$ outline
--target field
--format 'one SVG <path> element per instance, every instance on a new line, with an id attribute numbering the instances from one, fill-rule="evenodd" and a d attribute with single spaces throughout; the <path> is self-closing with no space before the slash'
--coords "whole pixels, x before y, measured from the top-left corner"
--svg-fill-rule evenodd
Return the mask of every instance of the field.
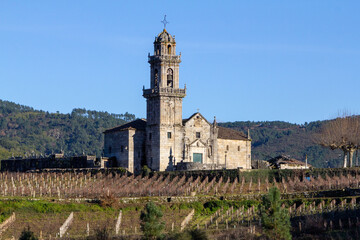
<path id="1" fill-rule="evenodd" d="M 224 237 L 224 233 L 242 229 L 243 234 L 255 237 L 262 233 L 259 224 L 259 205 L 261 198 L 273 185 L 281 190 L 283 198 L 283 207 L 287 208 L 292 220 L 292 231 L 295 236 L 302 236 L 309 227 L 313 218 L 318 217 L 317 232 L 330 233 L 336 231 L 340 234 L 343 229 L 357 229 L 360 224 L 358 216 L 360 207 L 359 187 L 360 179 L 359 168 L 345 170 L 311 171 L 260 171 L 244 172 L 234 171 L 157 173 L 146 176 L 136 176 L 111 172 L 104 173 L 64 172 L 18 173 L 0 172 L 0 222 L 10 217 L 15 211 L 16 219 L 0 236 L 1 239 L 18 238 L 22 230 L 28 226 L 36 235 L 46 239 L 55 238 L 59 233 L 59 229 L 72 212 L 74 217 L 65 234 L 66 239 L 82 239 L 88 235 L 94 235 L 96 231 L 105 227 L 111 236 L 115 236 L 115 227 L 121 209 L 122 215 L 118 237 L 135 238 L 141 237 L 140 222 L 140 215 L 148 201 L 154 201 L 162 210 L 167 233 L 180 231 L 180 227 L 186 216 L 194 209 L 196 213 L 185 227 L 204 229 L 215 239 Z"/>
<path id="2" fill-rule="evenodd" d="M 127 197 L 175 196 L 190 196 L 194 194 L 199 195 L 211 196 L 216 195 L 239 195 L 259 193 L 266 193 L 271 186 L 276 186 L 284 193 L 294 193 L 307 191 L 334 190 L 346 188 L 358 188 L 360 181 L 360 171 L 356 168 L 348 170 L 323 170 L 322 172 L 294 171 L 285 170 L 281 171 L 262 170 L 247 172 L 238 172 L 237 170 L 221 171 L 214 171 L 207 174 L 192 173 L 190 172 L 156 173 L 149 176 L 120 174 L 114 173 L 86 173 L 66 172 L 18 173 L 4 172 L 0 173 L 0 192 L 1 196 L 8 197 L 22 196 L 23 197 L 61 199 L 79 199 L 83 198 L 92 199 L 111 195 L 118 198 Z"/>

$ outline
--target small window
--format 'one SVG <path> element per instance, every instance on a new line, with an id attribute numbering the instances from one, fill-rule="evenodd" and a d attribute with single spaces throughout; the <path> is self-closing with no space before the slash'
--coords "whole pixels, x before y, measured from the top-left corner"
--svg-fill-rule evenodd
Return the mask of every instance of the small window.
<path id="1" fill-rule="evenodd" d="M 124 146 L 122 144 L 121 146 L 121 152 L 125 151 L 124 150 Z"/>
<path id="2" fill-rule="evenodd" d="M 171 54 L 171 45 L 169 43 L 168 48 L 168 54 Z"/>
<path id="3" fill-rule="evenodd" d="M 238 151 L 240 151 L 240 146 L 238 146 Z"/>
<path id="4" fill-rule="evenodd" d="M 201 137 L 201 133 L 200 132 L 196 132 L 196 138 L 200 139 L 199 138 Z"/>
<path id="5" fill-rule="evenodd" d="M 229 151 L 229 145 L 227 145 L 226 148 L 227 151 Z"/>
<path id="6" fill-rule="evenodd" d="M 173 71 L 170 67 L 167 71 L 167 87 L 171 87 L 172 89 L 173 85 Z"/>
<path id="7" fill-rule="evenodd" d="M 168 139 L 171 139 L 171 132 L 168 132 L 167 135 Z"/>

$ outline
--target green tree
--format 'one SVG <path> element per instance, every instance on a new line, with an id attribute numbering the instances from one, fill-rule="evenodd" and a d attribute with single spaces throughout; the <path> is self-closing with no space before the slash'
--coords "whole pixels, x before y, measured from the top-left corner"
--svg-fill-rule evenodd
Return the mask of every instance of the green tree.
<path id="1" fill-rule="evenodd" d="M 150 175 L 151 171 L 151 169 L 146 165 L 144 165 L 141 170 L 142 174 L 143 177 L 148 176 Z"/>
<path id="2" fill-rule="evenodd" d="M 280 198 L 281 194 L 278 188 L 274 187 L 269 190 L 267 195 L 263 197 L 262 201 L 261 210 L 261 219 L 263 226 L 264 231 L 270 239 L 284 239 L 289 240 L 292 238 L 290 232 L 291 225 L 290 224 L 290 218 L 287 209 L 281 207 L 281 202 Z"/>
<path id="3" fill-rule="evenodd" d="M 144 211 L 142 212 L 140 217 L 141 221 L 141 230 L 143 231 L 145 239 L 155 239 L 161 236 L 161 234 L 164 228 L 165 223 L 161 221 L 163 214 L 161 210 L 152 202 L 148 202 L 146 206 Z"/>
<path id="4" fill-rule="evenodd" d="M 26 230 L 26 228 L 24 228 L 24 229 L 21 233 L 19 240 L 38 240 L 38 239 L 30 229 L 29 225 Z"/>

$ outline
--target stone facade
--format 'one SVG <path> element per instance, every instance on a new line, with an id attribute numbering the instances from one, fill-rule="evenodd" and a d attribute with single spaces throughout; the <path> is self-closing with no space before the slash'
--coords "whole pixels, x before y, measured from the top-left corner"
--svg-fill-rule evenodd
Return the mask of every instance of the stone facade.
<path id="1" fill-rule="evenodd" d="M 142 119 L 139 119 L 134 121 L 112 129 L 105 130 L 104 154 L 109 158 L 115 160 L 116 164 L 111 164 L 120 167 L 127 168 L 131 172 L 135 172 L 140 171 L 142 165 L 144 165 L 145 155 L 145 138 L 146 134 L 145 130 L 146 124 L 146 120 Z"/>
<path id="2" fill-rule="evenodd" d="M 131 172 L 137 172 L 145 164 L 155 171 L 175 170 L 178 164 L 182 169 L 187 166 L 197 166 L 201 164 L 210 169 L 227 168 L 251 168 L 251 140 L 238 131 L 218 127 L 215 118 L 213 124 L 206 120 L 200 113 L 196 113 L 187 119 L 182 119 L 182 100 L 186 95 L 186 86 L 179 89 L 179 65 L 181 61 L 181 55 L 176 55 L 176 45 L 175 38 L 164 29 L 155 39 L 154 46 L 154 55 L 147 57 L 150 65 L 150 89 L 143 89 L 143 95 L 147 102 L 147 120 L 139 119 L 130 123 L 105 131 L 105 139 L 104 150 L 105 156 L 116 160 L 118 166 L 127 168 Z"/>
<path id="3" fill-rule="evenodd" d="M 238 140 L 226 139 L 218 139 L 218 152 L 219 164 L 221 164 L 225 165 L 225 168 L 230 169 L 239 168 L 250 169 L 251 167 L 251 154 L 250 150 L 251 146 L 250 147 L 251 142 L 249 141 Z"/>

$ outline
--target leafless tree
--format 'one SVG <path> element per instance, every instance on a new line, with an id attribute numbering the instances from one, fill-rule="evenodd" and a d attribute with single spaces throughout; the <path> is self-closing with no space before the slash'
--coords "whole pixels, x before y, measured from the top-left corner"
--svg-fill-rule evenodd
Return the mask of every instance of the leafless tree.
<path id="1" fill-rule="evenodd" d="M 343 167 L 352 167 L 353 165 L 354 152 L 360 148 L 360 117 L 355 115 L 343 114 L 344 115 L 335 119 L 331 120 L 322 127 L 319 133 L 314 136 L 314 141 L 319 144 L 325 147 L 328 147 L 333 150 L 336 149 L 341 149 L 344 153 L 343 163 Z"/>

